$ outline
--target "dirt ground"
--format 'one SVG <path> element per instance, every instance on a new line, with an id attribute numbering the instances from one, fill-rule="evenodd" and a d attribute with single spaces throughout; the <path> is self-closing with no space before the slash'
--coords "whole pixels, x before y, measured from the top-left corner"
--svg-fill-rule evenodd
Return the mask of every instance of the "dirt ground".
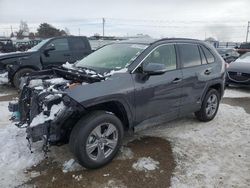
<path id="1" fill-rule="evenodd" d="M 131 187 L 135 188 L 148 187 L 155 187 L 164 188 L 170 186 L 170 179 L 175 166 L 174 159 L 172 155 L 171 146 L 167 141 L 160 138 L 150 137 L 143 137 L 127 144 L 127 147 L 131 149 L 133 153 L 133 157 L 130 159 L 119 159 L 119 155 L 113 162 L 100 169 L 94 170 L 83 170 L 65 173 L 62 172 L 62 166 L 56 162 L 53 162 L 52 158 L 45 160 L 39 165 L 28 170 L 28 172 L 37 172 L 41 175 L 30 180 L 26 185 L 35 185 L 35 187 L 56 187 L 54 188 L 72 187 L 76 188 L 81 187 L 88 187 L 92 188 L 101 187 Z M 159 169 L 152 171 L 137 171 L 132 168 L 133 163 L 137 161 L 139 158 L 147 156 L 159 162 Z M 76 180 L 73 176 L 82 176 L 81 180 Z"/>

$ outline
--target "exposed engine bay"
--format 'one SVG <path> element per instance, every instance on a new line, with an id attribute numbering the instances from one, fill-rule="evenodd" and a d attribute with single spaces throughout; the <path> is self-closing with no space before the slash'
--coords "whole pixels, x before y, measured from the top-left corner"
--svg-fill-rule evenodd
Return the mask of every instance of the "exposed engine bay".
<path id="1" fill-rule="evenodd" d="M 17 126 L 21 128 L 26 128 L 28 143 L 44 140 L 44 148 L 48 148 L 48 144 L 57 142 L 64 138 L 70 128 L 67 124 L 74 123 L 77 118 L 84 113 L 84 108 L 78 103 L 68 96 L 65 90 L 74 88 L 79 85 L 89 84 L 105 80 L 105 77 L 90 70 L 79 69 L 77 70 L 65 68 L 53 68 L 53 69 L 32 73 L 27 77 L 22 78 L 20 86 L 21 91 L 18 102 L 11 102 L 9 105 L 9 111 L 13 112 L 12 120 L 18 121 Z"/>

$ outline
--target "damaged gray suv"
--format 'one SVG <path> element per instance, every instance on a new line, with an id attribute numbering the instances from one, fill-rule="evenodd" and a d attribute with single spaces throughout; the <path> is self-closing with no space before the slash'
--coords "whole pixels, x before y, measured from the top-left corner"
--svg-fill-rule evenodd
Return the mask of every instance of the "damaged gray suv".
<path id="1" fill-rule="evenodd" d="M 87 168 L 99 168 L 112 160 L 121 146 L 124 133 L 151 122 L 169 121 L 193 113 L 201 121 L 211 121 L 215 116 L 224 92 L 225 72 L 225 65 L 223 60 L 213 47 L 201 41 L 188 39 L 160 39 L 162 40 L 129 41 L 119 42 L 105 46 L 81 60 L 72 65 L 66 63 L 60 68 L 31 73 L 28 77 L 23 78 L 21 84 L 22 90 L 17 103 L 10 103 L 9 110 L 20 116 L 19 121 L 16 125 L 20 127 L 26 127 L 27 139 L 32 143 L 43 139 L 45 148 L 52 144 L 69 143 L 70 148 L 81 165 Z"/>

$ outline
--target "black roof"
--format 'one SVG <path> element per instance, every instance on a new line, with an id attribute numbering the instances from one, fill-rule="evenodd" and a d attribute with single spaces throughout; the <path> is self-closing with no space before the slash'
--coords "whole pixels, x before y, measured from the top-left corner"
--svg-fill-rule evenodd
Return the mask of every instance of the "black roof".
<path id="1" fill-rule="evenodd" d="M 149 45 L 157 42 L 166 41 L 183 41 L 183 42 L 187 41 L 188 43 L 188 41 L 192 42 L 190 41 L 197 42 L 204 42 L 202 41 L 197 39 L 181 38 L 164 38 L 160 39 L 146 38 L 134 38 L 136 39 L 131 39 L 118 42 L 121 43 L 133 43 L 142 44 Z"/>

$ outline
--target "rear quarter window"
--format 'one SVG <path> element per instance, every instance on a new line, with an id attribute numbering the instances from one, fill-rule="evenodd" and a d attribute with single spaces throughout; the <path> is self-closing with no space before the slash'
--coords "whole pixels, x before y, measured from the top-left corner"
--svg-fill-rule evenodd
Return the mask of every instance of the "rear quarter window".
<path id="1" fill-rule="evenodd" d="M 203 46 L 201 46 L 202 49 L 204 53 L 207 60 L 207 63 L 214 63 L 215 61 L 215 57 L 214 56 L 210 51 L 210 50 Z"/>
<path id="2" fill-rule="evenodd" d="M 182 62 L 182 66 L 186 68 L 186 67 L 190 67 L 194 66 L 201 65 L 201 59 L 198 46 L 195 44 L 178 44 L 178 46 L 180 57 Z"/>

